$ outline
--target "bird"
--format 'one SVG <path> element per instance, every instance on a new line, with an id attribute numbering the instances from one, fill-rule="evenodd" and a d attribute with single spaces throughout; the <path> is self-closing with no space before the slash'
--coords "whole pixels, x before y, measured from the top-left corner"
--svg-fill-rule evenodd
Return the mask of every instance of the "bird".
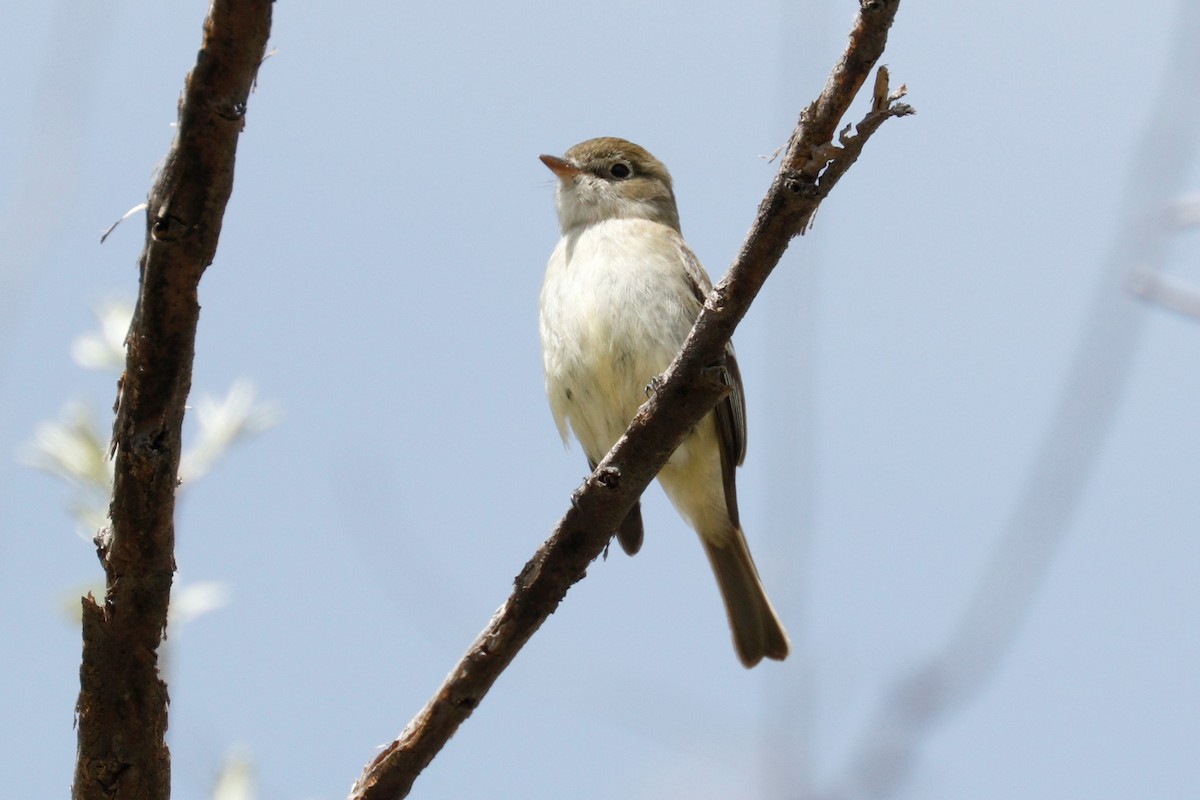
<path id="1" fill-rule="evenodd" d="M 557 178 L 555 201 L 562 236 L 550 256 L 539 298 L 539 325 L 547 396 L 560 436 L 568 443 L 568 428 L 579 442 L 593 470 L 627 428 L 652 387 L 682 347 L 713 284 L 682 235 L 672 179 L 666 167 L 644 148 L 619 137 L 600 137 L 575 144 L 561 156 L 539 156 Z M 746 435 L 744 392 L 732 343 L 725 349 L 722 375 L 732 391 L 686 437 L 656 477 L 679 514 L 699 536 L 721 593 L 737 656 L 747 669 L 766 659 L 783 660 L 789 654 L 788 636 L 764 589 L 739 521 L 734 472 L 745 457 Z M 639 499 L 614 533 L 622 549 L 631 556 L 640 549 L 644 536 Z"/>

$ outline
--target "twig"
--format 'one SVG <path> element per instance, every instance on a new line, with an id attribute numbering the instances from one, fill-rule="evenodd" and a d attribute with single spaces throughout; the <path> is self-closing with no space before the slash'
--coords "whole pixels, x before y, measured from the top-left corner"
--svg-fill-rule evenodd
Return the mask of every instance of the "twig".
<path id="1" fill-rule="evenodd" d="M 1154 270 L 1139 264 L 1131 270 L 1127 283 L 1129 291 L 1141 299 L 1169 311 L 1194 319 L 1200 319 L 1200 288 L 1160 270 Z"/>
<path id="2" fill-rule="evenodd" d="M 252 83 L 263 55 L 270 27 L 271 0 L 214 0 L 205 24 L 203 43 L 180 102 L 178 133 L 148 199 L 146 243 L 140 261 L 140 295 L 127 339 L 127 365 L 120 384 L 112 446 L 117 455 L 109 527 L 96 536 L 98 552 L 107 577 L 103 607 L 90 596 L 83 599 L 83 650 L 77 710 L 78 748 L 73 790 L 74 800 L 165 800 L 170 794 L 170 759 L 164 739 L 167 726 L 167 690 L 157 673 L 158 647 L 165 630 L 169 595 L 175 566 L 173 517 L 185 400 L 189 390 L 199 307 L 197 297 L 198 281 L 215 254 L 225 208 L 232 189 L 235 152 Z"/>
<path id="3" fill-rule="evenodd" d="M 708 367 L 719 363 L 725 345 L 792 238 L 803 233 L 817 207 L 884 118 L 912 113 L 909 107 L 887 103 L 884 109 L 874 109 L 859 126 L 859 132 L 841 147 L 831 144 L 833 133 L 882 51 L 900 0 L 863 0 L 846 50 L 819 98 L 803 113 L 786 149 L 787 153 L 758 212 L 757 219 L 727 276 L 715 287 L 682 350 L 664 374 L 661 386 L 640 410 L 627 431 L 574 496 L 573 503 L 550 537 L 516 578 L 514 591 L 419 714 L 366 768 L 351 790 L 351 800 L 393 800 L 407 795 L 415 779 L 480 702 L 499 675 L 605 547 L 612 532 L 689 431 L 718 401 L 727 388 Z"/>
<path id="4" fill-rule="evenodd" d="M 1200 320 L 1200 287 L 1166 272 L 1166 264 L 1155 266 L 1138 262 L 1131 267 L 1127 282 L 1127 288 L 1131 293 L 1147 302 L 1181 315 Z M 1161 216 L 1163 235 L 1180 232 L 1190 228 L 1200 227 L 1200 197 L 1192 195 L 1179 198 L 1167 204 Z"/>

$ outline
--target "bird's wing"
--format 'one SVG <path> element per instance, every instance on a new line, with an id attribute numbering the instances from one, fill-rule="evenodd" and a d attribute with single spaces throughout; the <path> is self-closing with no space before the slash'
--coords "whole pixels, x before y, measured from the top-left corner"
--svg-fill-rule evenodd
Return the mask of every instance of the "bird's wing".
<path id="1" fill-rule="evenodd" d="M 727 508 L 732 524 L 739 526 L 734 474 L 735 468 L 743 463 L 746 450 L 746 417 L 743 385 L 733 346 L 731 342 L 726 344 L 722 378 L 733 390 L 714 408 L 721 451 L 723 480 Z M 681 239 L 681 248 L 688 279 L 694 293 L 702 306 L 712 289 L 712 283 L 696 256 Z"/>

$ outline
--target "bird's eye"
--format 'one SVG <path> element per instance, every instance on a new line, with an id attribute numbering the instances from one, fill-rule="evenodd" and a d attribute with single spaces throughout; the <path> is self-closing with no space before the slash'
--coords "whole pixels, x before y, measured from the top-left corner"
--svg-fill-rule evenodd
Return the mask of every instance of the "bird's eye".
<path id="1" fill-rule="evenodd" d="M 620 180 L 626 179 L 632 175 L 632 169 L 627 163 L 621 162 L 617 162 L 610 167 L 609 170 L 610 175 L 614 178 Z"/>

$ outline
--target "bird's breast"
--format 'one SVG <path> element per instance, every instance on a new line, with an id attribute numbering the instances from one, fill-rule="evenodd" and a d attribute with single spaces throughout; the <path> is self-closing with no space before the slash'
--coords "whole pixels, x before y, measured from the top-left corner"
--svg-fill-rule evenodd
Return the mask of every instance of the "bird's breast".
<path id="1" fill-rule="evenodd" d="M 541 331 L 548 393 L 557 419 L 569 422 L 591 456 L 595 447 L 603 454 L 624 429 L 646 396 L 646 385 L 666 368 L 688 334 L 700 307 L 687 280 L 678 233 L 667 226 L 643 220 L 612 220 L 571 231 L 561 239 L 549 262 L 541 299 Z"/>

